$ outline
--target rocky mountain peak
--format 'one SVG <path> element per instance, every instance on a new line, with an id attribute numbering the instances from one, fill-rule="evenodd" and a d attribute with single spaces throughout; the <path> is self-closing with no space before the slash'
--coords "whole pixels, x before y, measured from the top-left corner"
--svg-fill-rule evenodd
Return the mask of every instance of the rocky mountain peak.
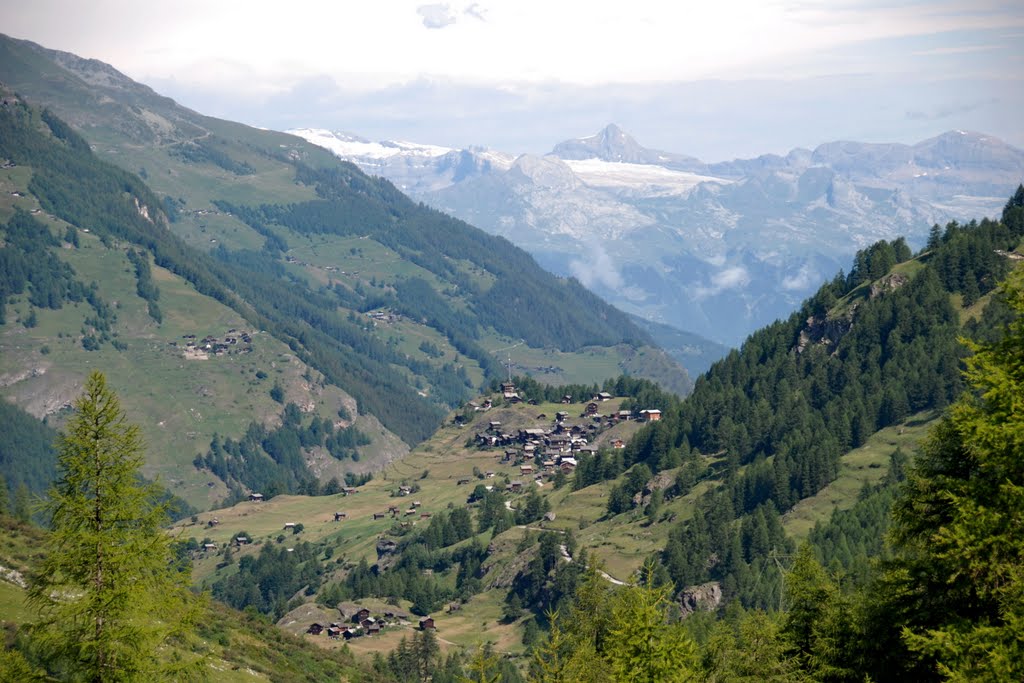
<path id="1" fill-rule="evenodd" d="M 628 133 L 614 123 L 610 123 L 598 133 L 587 137 L 568 140 L 558 144 L 553 148 L 551 155 L 564 160 L 581 160 L 598 159 L 603 161 L 623 163 L 657 165 L 672 169 L 702 173 L 707 171 L 707 165 L 693 157 L 644 147 Z"/>
<path id="2" fill-rule="evenodd" d="M 631 136 L 615 124 L 611 123 L 596 134 L 582 138 L 564 141 L 553 148 L 552 154 L 562 159 L 577 160 L 591 159 L 595 158 L 608 161 L 635 163 L 648 163 L 652 151 L 644 148 Z"/>

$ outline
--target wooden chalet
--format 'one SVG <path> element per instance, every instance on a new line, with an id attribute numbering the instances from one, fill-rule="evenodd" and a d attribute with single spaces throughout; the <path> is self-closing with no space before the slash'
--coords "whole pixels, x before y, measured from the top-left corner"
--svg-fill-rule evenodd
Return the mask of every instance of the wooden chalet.
<path id="1" fill-rule="evenodd" d="M 256 502 L 263 502 L 264 498 L 263 494 L 259 493 L 251 493 L 249 496 L 249 501 Z"/>
<path id="2" fill-rule="evenodd" d="M 323 632 L 324 628 L 323 624 L 317 623 L 313 623 L 307 629 L 306 633 L 312 635 L 319 635 Z"/>
<path id="3" fill-rule="evenodd" d="M 499 437 L 493 434 L 477 434 L 475 438 L 477 445 L 482 446 L 488 446 L 492 447 L 498 445 Z"/>
<path id="4" fill-rule="evenodd" d="M 429 616 L 419 621 L 419 628 L 422 630 L 432 629 L 436 629 L 433 618 Z"/>

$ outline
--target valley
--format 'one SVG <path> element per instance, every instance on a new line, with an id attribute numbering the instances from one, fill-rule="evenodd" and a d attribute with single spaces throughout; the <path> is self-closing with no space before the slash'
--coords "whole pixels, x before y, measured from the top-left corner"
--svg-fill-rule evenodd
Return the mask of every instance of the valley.
<path id="1" fill-rule="evenodd" d="M 615 125 L 537 156 L 364 139 L 308 128 L 289 135 L 210 117 L 185 108 L 104 63 L 0 35 L 0 625 L 0 681 L 104 679 L 106 666 L 122 679 L 580 682 L 709 680 L 713 681 L 1012 680 L 1020 676 L 1024 547 L 1019 542 L 1024 344 L 1024 152 L 982 134 L 953 131 L 914 145 L 839 143 L 720 164 L 644 147 Z"/>

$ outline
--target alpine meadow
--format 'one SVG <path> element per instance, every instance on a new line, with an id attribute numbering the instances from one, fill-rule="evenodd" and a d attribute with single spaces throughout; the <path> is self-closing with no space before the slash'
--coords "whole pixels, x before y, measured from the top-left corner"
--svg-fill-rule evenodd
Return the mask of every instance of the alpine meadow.
<path id="1" fill-rule="evenodd" d="M 229 21 L 222 6 L 79 7 L 43 0 L 12 19 L 12 33 L 65 45 L 87 57 L 0 35 L 0 681 L 340 681 L 386 683 L 875 683 L 1024 681 L 1024 153 L 1014 111 L 1019 14 L 997 2 L 984 13 L 925 2 L 920 17 L 856 1 L 844 10 L 761 7 L 738 0 L 683 16 L 666 5 L 533 7 L 500 1 L 466 4 L 268 8 L 257 2 Z M 644 147 L 614 124 L 589 137 L 572 137 L 613 115 L 666 148 L 791 150 L 705 164 L 694 156 Z M 894 142 L 821 142 L 818 135 L 877 137 Z M 503 144 L 531 150 L 515 157 L 494 150 Z M 755 38 L 787 44 L 785 57 Z"/>

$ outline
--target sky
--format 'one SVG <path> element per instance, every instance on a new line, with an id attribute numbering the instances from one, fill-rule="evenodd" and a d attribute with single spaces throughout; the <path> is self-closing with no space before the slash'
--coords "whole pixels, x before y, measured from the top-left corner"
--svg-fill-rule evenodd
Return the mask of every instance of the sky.
<path id="1" fill-rule="evenodd" d="M 630 0 L 626 2 L 538 0 L 480 0 L 476 2 L 425 2 L 421 0 L 324 1 L 138 0 L 34 0 L 29 3 L 0 0 L 3 33 L 103 61 L 197 111 L 268 128 L 317 127 L 348 131 L 372 139 L 402 139 L 459 147 L 482 145 L 509 152 L 546 152 L 560 140 L 588 135 L 614 121 L 647 146 L 719 161 L 846 139 L 911 143 L 951 129 L 977 129 L 1024 148 L 1024 51 L 1024 4 L 1016 0 L 891 1 L 887 0 Z"/>

